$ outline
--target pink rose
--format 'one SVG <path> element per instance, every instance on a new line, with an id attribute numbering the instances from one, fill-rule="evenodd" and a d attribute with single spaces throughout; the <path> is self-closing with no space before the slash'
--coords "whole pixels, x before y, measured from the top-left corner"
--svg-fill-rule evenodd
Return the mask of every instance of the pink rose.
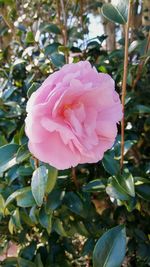
<path id="1" fill-rule="evenodd" d="M 117 132 L 117 127 L 116 123 L 122 118 L 122 108 L 118 94 L 115 92 L 114 81 L 108 74 L 98 73 L 91 65 L 88 61 L 82 61 L 75 64 L 66 64 L 61 70 L 56 72 L 48 77 L 37 91 L 32 94 L 27 104 L 26 133 L 29 139 L 29 149 L 34 156 L 40 160 L 49 164 L 59 169 L 65 169 L 80 163 L 93 163 L 102 159 L 104 152 L 113 146 Z"/>

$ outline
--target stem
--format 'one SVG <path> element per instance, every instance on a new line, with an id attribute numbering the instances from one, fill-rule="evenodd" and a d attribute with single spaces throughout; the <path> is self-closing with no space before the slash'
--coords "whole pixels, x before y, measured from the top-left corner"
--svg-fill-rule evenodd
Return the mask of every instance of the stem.
<path id="1" fill-rule="evenodd" d="M 64 2 L 65 1 L 61 0 L 60 1 L 62 11 L 64 26 L 64 45 L 66 48 L 67 44 L 67 37 L 68 39 L 67 32 L 67 21 L 66 12 L 64 4 Z M 68 51 L 66 51 L 66 56 L 65 54 L 66 59 L 66 63 L 68 63 Z"/>
<path id="2" fill-rule="evenodd" d="M 11 31 L 13 34 L 13 27 L 12 26 L 7 19 L 2 13 L 1 15 L 3 20 L 7 26 Z"/>
<path id="3" fill-rule="evenodd" d="M 72 167 L 72 179 L 77 189 L 79 189 L 79 184 L 77 180 L 76 172 L 75 167 Z"/>
<path id="4" fill-rule="evenodd" d="M 123 113 L 123 117 L 121 123 L 121 157 L 120 164 L 121 170 L 123 169 L 124 155 L 124 139 L 125 121 L 125 113 L 124 115 L 125 109 L 125 100 L 126 92 L 127 76 L 128 58 L 128 53 L 129 35 L 129 31 L 131 15 L 132 5 L 132 0 L 130 0 L 129 3 L 128 14 L 128 18 L 127 23 L 125 29 L 125 42 L 124 59 L 124 69 L 123 74 L 122 91 L 122 101 Z"/>
<path id="5" fill-rule="evenodd" d="M 60 4 L 59 0 L 56 1 L 57 6 L 58 20 L 58 24 L 60 28 L 62 28 L 61 25 L 62 27 L 61 18 L 60 20 L 61 16 Z"/>
<path id="6" fill-rule="evenodd" d="M 39 166 L 39 160 L 33 156 L 34 164 L 36 170 Z"/>
<path id="7" fill-rule="evenodd" d="M 84 5 L 83 0 L 80 0 L 80 10 L 81 24 L 82 30 L 84 30 L 83 16 L 84 12 Z"/>

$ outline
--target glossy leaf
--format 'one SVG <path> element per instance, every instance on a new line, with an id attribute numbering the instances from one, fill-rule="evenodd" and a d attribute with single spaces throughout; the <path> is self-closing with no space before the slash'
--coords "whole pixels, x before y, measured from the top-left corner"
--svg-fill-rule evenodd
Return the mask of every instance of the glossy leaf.
<path id="1" fill-rule="evenodd" d="M 27 92 L 28 99 L 29 98 L 31 98 L 29 97 L 33 94 L 32 93 L 36 91 L 40 85 L 39 83 L 33 82 L 33 83 L 29 88 Z"/>
<path id="2" fill-rule="evenodd" d="M 16 229 L 22 230 L 23 229 L 21 223 L 19 209 L 18 208 L 13 212 L 12 216 L 12 220 L 14 225 Z"/>
<path id="3" fill-rule="evenodd" d="M 120 170 L 120 165 L 118 160 L 114 159 L 114 154 L 110 152 L 111 153 L 106 153 L 104 156 L 103 161 L 102 159 L 102 163 L 105 169 L 109 174 L 113 175 L 117 174 Z"/>
<path id="4" fill-rule="evenodd" d="M 65 194 L 65 191 L 63 191 L 60 189 L 54 189 L 48 196 L 47 202 L 46 206 L 48 210 L 54 210 L 58 208 L 61 204 Z"/>
<path id="5" fill-rule="evenodd" d="M 30 186 L 26 187 L 25 187 L 17 190 L 10 195 L 9 196 L 6 201 L 5 204 L 5 209 L 14 199 L 18 199 L 18 201 L 22 201 L 20 200 L 27 196 L 30 196 L 28 195 L 30 191 L 31 193 L 31 189 Z M 33 197 L 32 198 L 32 202 L 31 204 L 33 205 L 35 203 Z"/>
<path id="6" fill-rule="evenodd" d="M 0 173 L 1 173 L 7 170 L 16 164 L 16 153 L 19 147 L 18 145 L 14 144 L 9 144 L 7 145 L 1 146 L 0 149 Z"/>
<path id="7" fill-rule="evenodd" d="M 124 173 L 121 175 L 119 175 L 115 177 L 116 181 L 125 192 L 129 195 L 133 197 L 135 196 L 134 181 L 132 174 L 128 173 Z"/>
<path id="8" fill-rule="evenodd" d="M 65 63 L 65 59 L 64 55 L 57 53 L 52 53 L 50 57 L 52 62 L 54 65 L 54 66 L 58 67 L 62 67 Z"/>
<path id="9" fill-rule="evenodd" d="M 18 206 L 21 207 L 33 207 L 31 206 L 35 205 L 35 201 L 32 194 L 31 189 L 31 188 L 28 190 L 27 190 L 20 195 L 16 197 L 17 203 Z"/>
<path id="10" fill-rule="evenodd" d="M 104 234 L 102 236 L 98 241 L 94 249 L 93 256 L 93 267 L 121 267 L 121 265 L 124 259 L 126 250 L 126 241 L 125 228 L 122 226 L 118 226 L 111 229 Z"/>
<path id="11" fill-rule="evenodd" d="M 116 1 L 112 3 L 114 4 L 104 4 L 102 7 L 102 13 L 105 17 L 111 21 L 116 22 L 114 23 L 125 24 L 127 22 L 128 10 L 128 0 L 116 0 Z"/>
<path id="12" fill-rule="evenodd" d="M 40 167 L 36 169 L 33 173 L 31 183 L 31 187 L 32 193 L 36 202 L 38 206 L 41 206 L 43 202 L 43 200 L 46 190 L 47 183 L 48 177 L 48 172 L 45 166 L 40 166 Z"/>
<path id="13" fill-rule="evenodd" d="M 104 191 L 105 187 L 104 183 L 99 179 L 96 179 L 89 182 L 89 183 L 83 186 L 83 191 L 88 192 L 99 192 Z"/>
<path id="14" fill-rule="evenodd" d="M 64 228 L 63 224 L 61 220 L 57 218 L 54 223 L 53 228 L 60 236 L 67 236 L 67 234 Z"/>
<path id="15" fill-rule="evenodd" d="M 135 196 L 134 181 L 132 175 L 129 173 L 124 173 L 123 175 L 119 175 L 111 177 L 109 180 L 108 187 L 107 185 L 106 191 L 111 197 L 122 200 L 129 200 L 130 198 Z"/>
<path id="16" fill-rule="evenodd" d="M 138 195 L 142 198 L 147 201 L 150 201 L 150 184 L 148 184 L 144 183 L 146 184 L 142 184 L 136 185 L 136 187 L 135 188 Z"/>
<path id="17" fill-rule="evenodd" d="M 58 47 L 61 45 L 58 43 L 51 43 L 53 44 L 49 44 L 49 45 L 45 47 L 45 55 L 48 56 L 52 54 L 53 53 L 58 52 Z"/>
<path id="18" fill-rule="evenodd" d="M 46 193 L 50 193 L 53 189 L 56 183 L 58 172 L 59 171 L 55 168 L 49 165 L 47 165 L 48 173 L 47 183 L 46 186 L 45 191 Z"/>
<path id="19" fill-rule="evenodd" d="M 83 202 L 81 200 L 78 195 L 72 192 L 68 192 L 70 193 L 67 193 L 65 197 L 64 202 L 71 211 L 81 216 L 84 216 L 85 213 L 84 210 Z"/>
<path id="20" fill-rule="evenodd" d="M 61 32 L 59 28 L 56 24 L 51 24 L 53 23 L 49 24 L 43 25 L 45 26 L 41 28 L 41 31 L 44 32 L 50 32 L 56 34 L 60 34 Z"/>
<path id="21" fill-rule="evenodd" d="M 143 114 L 144 113 L 148 113 L 149 115 L 150 111 L 150 107 L 145 105 L 136 105 L 133 109 L 133 111 L 131 112 Z"/>
<path id="22" fill-rule="evenodd" d="M 33 206 L 30 211 L 29 215 L 34 224 L 37 224 L 38 222 L 37 215 L 40 215 L 38 213 L 40 212 L 37 210 L 37 206 Z"/>
<path id="23" fill-rule="evenodd" d="M 27 144 L 25 144 L 21 146 L 17 152 L 16 157 L 17 164 L 18 163 L 23 162 L 25 160 L 29 157 L 30 153 L 28 149 L 28 148 Z"/>

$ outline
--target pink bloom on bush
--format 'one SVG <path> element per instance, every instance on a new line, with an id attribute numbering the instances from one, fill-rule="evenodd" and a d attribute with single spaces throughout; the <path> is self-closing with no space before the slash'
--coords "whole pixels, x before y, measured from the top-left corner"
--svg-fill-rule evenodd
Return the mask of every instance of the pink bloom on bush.
<path id="1" fill-rule="evenodd" d="M 40 160 L 49 164 L 59 169 L 66 169 L 72 166 L 75 166 L 80 163 L 93 163 L 98 161 L 103 158 L 104 152 L 113 146 L 117 133 L 117 122 L 121 120 L 122 116 L 122 108 L 118 94 L 115 91 L 115 87 L 114 80 L 107 74 L 97 72 L 88 61 L 82 61 L 75 64 L 67 64 L 60 70 L 51 75 L 46 79 L 38 90 L 32 94 L 27 104 L 26 133 L 29 139 L 29 149 L 34 156 Z"/>

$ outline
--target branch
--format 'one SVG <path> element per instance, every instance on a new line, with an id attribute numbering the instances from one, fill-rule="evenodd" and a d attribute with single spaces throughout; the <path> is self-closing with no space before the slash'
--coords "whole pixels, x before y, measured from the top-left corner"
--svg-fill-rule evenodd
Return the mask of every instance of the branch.
<path id="1" fill-rule="evenodd" d="M 79 184 L 77 180 L 75 167 L 72 167 L 72 179 L 77 189 L 79 189 Z"/>
<path id="2" fill-rule="evenodd" d="M 64 31 L 64 45 L 66 48 L 67 44 L 67 40 L 68 39 L 67 32 L 67 21 L 66 12 L 64 4 L 64 2 L 65 1 L 61 0 L 60 1 L 62 12 L 63 17 Z M 66 63 L 68 63 L 68 51 L 66 51 Z"/>
<path id="3" fill-rule="evenodd" d="M 124 69 L 123 74 L 122 91 L 122 101 L 123 113 L 123 117 L 121 123 L 121 159 L 120 164 L 121 170 L 123 169 L 124 155 L 124 139 L 125 121 L 125 100 L 126 92 L 127 76 L 128 58 L 128 53 L 129 35 L 129 31 L 131 15 L 132 5 L 132 0 L 130 0 L 129 3 L 128 13 L 128 17 L 127 24 L 125 26 L 125 42 L 124 59 Z"/>
<path id="4" fill-rule="evenodd" d="M 39 160 L 35 157 L 33 155 L 34 164 L 36 170 L 39 166 Z"/>
<path id="5" fill-rule="evenodd" d="M 15 35 L 13 24 L 12 26 L 9 21 L 7 19 L 5 15 L 1 14 L 3 20 L 7 26 L 11 31 L 12 35 Z"/>

